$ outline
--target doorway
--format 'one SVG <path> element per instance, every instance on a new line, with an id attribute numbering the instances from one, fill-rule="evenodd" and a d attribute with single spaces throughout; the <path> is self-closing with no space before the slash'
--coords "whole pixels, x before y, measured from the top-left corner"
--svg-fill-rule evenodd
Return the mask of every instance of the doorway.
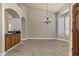
<path id="1" fill-rule="evenodd" d="M 4 17 L 5 17 L 4 21 L 5 19 L 5 27 L 4 25 L 5 30 L 4 33 L 5 31 L 4 39 L 5 37 L 4 42 L 4 52 L 6 53 L 16 46 L 21 43 L 21 21 L 20 17 L 16 11 L 12 9 L 8 8 L 6 8 L 4 12 L 5 13 Z"/>

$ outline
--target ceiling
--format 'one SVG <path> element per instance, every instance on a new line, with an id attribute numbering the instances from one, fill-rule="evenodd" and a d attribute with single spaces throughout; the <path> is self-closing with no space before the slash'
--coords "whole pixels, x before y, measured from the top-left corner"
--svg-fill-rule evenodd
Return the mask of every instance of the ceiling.
<path id="1" fill-rule="evenodd" d="M 47 3 L 20 3 L 17 5 L 21 6 L 21 5 L 29 8 L 33 8 L 46 11 L 47 9 Z M 66 3 L 48 3 L 48 10 L 52 12 L 56 13 L 62 9 L 62 8 L 67 7 L 68 7 L 68 4 Z"/>

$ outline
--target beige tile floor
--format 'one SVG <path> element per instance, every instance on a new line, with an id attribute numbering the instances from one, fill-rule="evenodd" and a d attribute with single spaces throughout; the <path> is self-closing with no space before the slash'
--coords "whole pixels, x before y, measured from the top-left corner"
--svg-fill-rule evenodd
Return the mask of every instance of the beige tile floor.
<path id="1" fill-rule="evenodd" d="M 68 42 L 56 40 L 50 39 L 51 40 L 45 39 L 47 40 L 37 39 L 29 39 L 24 41 L 23 40 L 22 44 L 21 44 L 7 53 L 6 56 L 68 56 L 68 48 L 69 50 L 68 46 Z"/>

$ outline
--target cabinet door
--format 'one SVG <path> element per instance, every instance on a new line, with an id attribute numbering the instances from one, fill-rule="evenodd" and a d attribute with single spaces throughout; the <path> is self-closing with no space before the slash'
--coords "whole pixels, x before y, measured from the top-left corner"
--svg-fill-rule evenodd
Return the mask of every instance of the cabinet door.
<path id="1" fill-rule="evenodd" d="M 8 35 L 6 36 L 5 37 L 5 51 L 6 51 L 11 48 L 11 40 L 9 35 Z"/>
<path id="2" fill-rule="evenodd" d="M 14 34 L 14 45 L 18 44 L 18 34 L 16 34 L 18 33 Z"/>
<path id="3" fill-rule="evenodd" d="M 12 48 L 12 35 L 9 35 L 9 49 Z"/>
<path id="4" fill-rule="evenodd" d="M 14 36 L 14 45 L 18 44 L 17 43 L 16 40 L 17 38 L 15 33 Z"/>
<path id="5" fill-rule="evenodd" d="M 15 36 L 13 34 L 11 38 L 12 42 L 12 48 L 15 44 Z"/>
<path id="6" fill-rule="evenodd" d="M 5 51 L 8 50 L 9 46 L 8 48 L 8 41 L 9 37 L 7 36 L 5 36 Z"/>
<path id="7" fill-rule="evenodd" d="M 17 34 L 18 39 L 17 42 L 20 43 L 21 42 L 21 38 L 20 34 Z"/>
<path id="8" fill-rule="evenodd" d="M 16 32 L 15 36 L 16 34 L 16 44 L 18 44 L 18 36 Z"/>

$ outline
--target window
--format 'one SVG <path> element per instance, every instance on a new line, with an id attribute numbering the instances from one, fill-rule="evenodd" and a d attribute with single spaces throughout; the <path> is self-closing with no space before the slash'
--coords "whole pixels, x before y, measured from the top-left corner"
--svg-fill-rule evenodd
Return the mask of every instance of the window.
<path id="1" fill-rule="evenodd" d="M 65 33 L 68 38 L 69 35 L 69 17 L 70 16 L 66 15 L 65 20 Z"/>
<path id="2" fill-rule="evenodd" d="M 60 16 L 58 20 L 58 36 L 60 37 L 64 36 L 64 17 Z"/>
<path id="3" fill-rule="evenodd" d="M 68 38 L 69 34 L 69 14 L 65 14 L 58 17 L 58 37 L 63 38 Z"/>

